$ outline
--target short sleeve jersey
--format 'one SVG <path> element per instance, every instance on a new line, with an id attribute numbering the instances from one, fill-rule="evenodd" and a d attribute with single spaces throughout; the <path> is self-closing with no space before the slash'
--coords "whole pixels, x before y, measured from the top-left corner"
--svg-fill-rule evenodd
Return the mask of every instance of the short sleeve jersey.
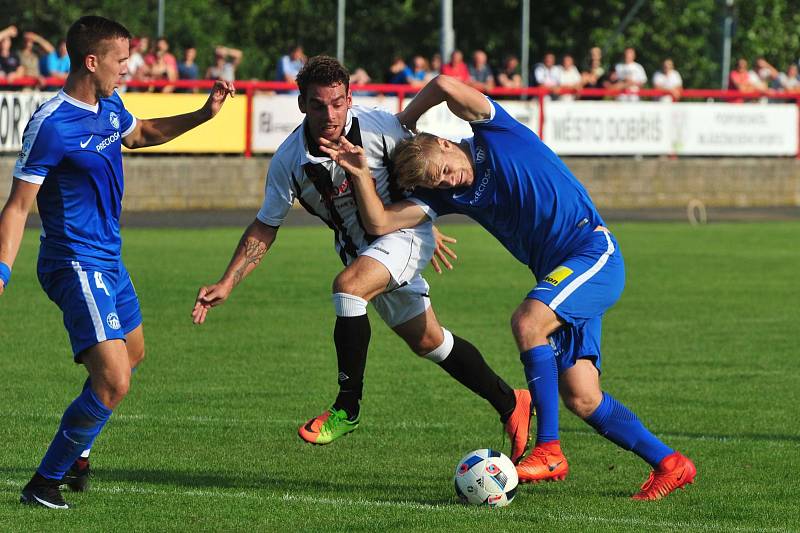
<path id="1" fill-rule="evenodd" d="M 23 146 L 12 175 L 17 179 L 41 185 L 37 198 L 37 204 L 42 223 L 40 258 L 54 260 L 74 260 L 97 264 L 119 261 L 121 244 L 119 223 L 124 187 L 121 147 L 121 139 L 133 132 L 137 121 L 125 108 L 117 92 L 93 105 L 74 99 L 62 91 L 40 106 L 31 118 L 23 134 Z"/>
<path id="2" fill-rule="evenodd" d="M 460 213 L 470 216 L 488 230 L 520 261 L 529 266 L 537 278 L 544 276 L 568 256 L 573 249 L 593 230 L 604 223 L 585 189 L 560 159 L 528 128 L 514 119 L 497 103 L 490 100 L 494 112 L 489 120 L 470 123 L 475 135 L 469 141 L 475 166 L 475 179 L 471 186 L 452 189 L 430 189 L 416 188 L 411 200 L 421 206 L 431 219 L 450 213 Z"/>

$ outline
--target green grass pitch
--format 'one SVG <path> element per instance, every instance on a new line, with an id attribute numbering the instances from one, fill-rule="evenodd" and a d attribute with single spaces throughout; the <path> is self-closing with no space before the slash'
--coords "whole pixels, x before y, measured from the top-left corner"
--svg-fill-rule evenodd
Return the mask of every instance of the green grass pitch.
<path id="1" fill-rule="evenodd" d="M 242 230 L 124 230 L 124 257 L 142 301 L 148 355 L 130 391 L 94 447 L 92 491 L 84 494 L 65 493 L 73 509 L 57 513 L 18 505 L 19 490 L 38 463 L 67 404 L 79 390 L 85 371 L 72 363 L 59 311 L 42 292 L 35 277 L 36 232 L 27 232 L 9 291 L 0 298 L 0 407 L 0 530 L 50 531 L 289 530 L 342 531 L 418 530 L 461 531 L 790 531 L 800 529 L 800 387 L 797 353 L 800 312 L 800 222 L 705 225 L 620 223 L 613 226 L 627 263 L 627 287 L 620 302 L 607 314 L 604 329 L 604 387 L 631 407 L 653 431 L 697 462 L 697 483 L 660 502 L 632 502 L 629 497 L 647 477 L 648 467 L 632 454 L 617 449 L 566 410 L 561 413 L 562 441 L 572 468 L 566 482 L 523 486 L 510 508 L 491 510 L 457 505 L 451 475 L 458 459 L 473 448 L 502 446 L 502 428 L 488 404 L 467 392 L 433 364 L 415 357 L 371 312 L 373 335 L 367 368 L 361 429 L 332 445 L 314 448 L 296 437 L 297 426 L 326 407 L 336 392 L 336 363 L 332 343 L 331 281 L 340 268 L 326 228 L 289 227 L 281 230 L 272 252 L 223 307 L 213 309 L 205 326 L 192 326 L 189 312 L 198 286 L 218 279 Z M 444 226 L 459 239 L 457 269 L 439 277 L 429 270 L 434 307 L 443 325 L 475 343 L 510 384 L 523 387 L 524 379 L 509 328 L 510 314 L 532 285 L 531 274 L 476 225 Z"/>

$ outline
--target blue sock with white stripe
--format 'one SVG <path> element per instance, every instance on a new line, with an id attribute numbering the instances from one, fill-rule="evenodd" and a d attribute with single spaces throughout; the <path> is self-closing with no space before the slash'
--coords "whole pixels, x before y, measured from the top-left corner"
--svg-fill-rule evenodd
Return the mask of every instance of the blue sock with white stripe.
<path id="1" fill-rule="evenodd" d="M 596 410 L 585 421 L 596 429 L 601 435 L 624 449 L 632 451 L 649 463 L 655 469 L 663 459 L 674 451 L 663 443 L 644 426 L 634 413 L 610 395 L 604 392 L 602 401 Z"/>
<path id="2" fill-rule="evenodd" d="M 541 345 L 520 354 L 533 404 L 536 410 L 537 432 L 536 444 L 554 441 L 559 439 L 558 426 L 559 395 L 558 388 L 558 371 L 554 351 L 550 345 Z"/>
<path id="3" fill-rule="evenodd" d="M 62 418 L 60 426 L 37 471 L 43 476 L 50 479 L 62 479 L 65 473 L 79 456 L 88 448 L 100 432 L 112 413 L 96 396 L 90 387 L 86 387 L 67 409 Z"/>

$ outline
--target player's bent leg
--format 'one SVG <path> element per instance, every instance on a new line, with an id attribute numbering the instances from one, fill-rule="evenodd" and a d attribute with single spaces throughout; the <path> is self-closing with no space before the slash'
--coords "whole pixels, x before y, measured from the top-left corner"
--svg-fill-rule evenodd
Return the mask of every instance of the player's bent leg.
<path id="1" fill-rule="evenodd" d="M 307 442 L 314 444 L 328 444 L 358 428 L 360 417 L 360 404 L 363 388 L 363 379 L 371 331 L 367 313 L 367 302 L 385 290 L 391 280 L 390 273 L 382 263 L 370 257 L 361 256 L 342 271 L 333 281 L 333 302 L 337 317 L 334 332 L 334 342 L 337 355 L 339 392 L 332 406 L 321 414 L 309 420 L 298 429 L 298 435 Z"/>
<path id="2" fill-rule="evenodd" d="M 624 449 L 632 451 L 651 465 L 653 469 L 648 479 L 634 498 L 640 500 L 653 500 L 662 498 L 675 490 L 693 482 L 697 471 L 694 464 L 686 457 L 668 447 L 647 429 L 633 412 L 609 394 L 602 391 L 599 380 L 599 374 L 591 359 L 579 359 L 574 366 L 561 373 L 561 392 L 566 406 L 593 427 L 603 436 Z"/>
<path id="3" fill-rule="evenodd" d="M 513 333 L 519 349 L 532 402 L 537 414 L 536 447 L 516 465 L 520 482 L 536 482 L 544 480 L 563 480 L 568 472 L 568 464 L 560 446 L 558 427 L 558 370 L 554 352 L 548 341 L 548 337 L 562 325 L 556 314 L 543 302 L 527 297 L 513 315 L 511 324 Z"/>
<path id="4" fill-rule="evenodd" d="M 440 325 L 432 308 L 428 307 L 424 312 L 392 328 L 404 340 L 415 353 L 433 361 L 460 383 L 490 403 L 497 412 L 512 442 L 511 458 L 514 462 L 523 454 L 528 444 L 530 421 L 530 398 L 526 391 L 513 391 L 489 366 L 478 349 L 466 340 L 454 335 Z"/>

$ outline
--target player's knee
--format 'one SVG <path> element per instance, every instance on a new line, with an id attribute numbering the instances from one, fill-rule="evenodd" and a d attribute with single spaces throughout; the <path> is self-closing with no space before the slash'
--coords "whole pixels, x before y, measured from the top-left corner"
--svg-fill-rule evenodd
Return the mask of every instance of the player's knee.
<path id="1" fill-rule="evenodd" d="M 535 345 L 540 344 L 546 340 L 548 332 L 528 313 L 518 309 L 512 316 L 511 321 L 511 326 L 512 332 L 519 345 Z"/>
<path id="2" fill-rule="evenodd" d="M 128 394 L 130 385 L 130 373 L 126 374 L 120 373 L 120 375 L 108 378 L 103 384 L 103 388 L 104 390 L 102 396 L 104 396 L 108 407 L 113 408 L 121 402 Z"/>
<path id="3" fill-rule="evenodd" d="M 361 288 L 356 276 L 352 275 L 350 271 L 346 269 L 337 275 L 333 282 L 332 289 L 332 293 L 344 293 L 362 297 L 363 291 Z"/>
<path id="4" fill-rule="evenodd" d="M 131 369 L 138 367 L 143 361 L 145 357 L 145 349 L 143 345 L 142 347 L 133 352 L 129 352 L 129 358 Z"/>
<path id="5" fill-rule="evenodd" d="M 444 330 L 440 327 L 428 328 L 418 340 L 414 343 L 409 345 L 412 350 L 419 356 L 427 356 L 441 347 L 445 344 L 445 335 Z"/>
<path id="6" fill-rule="evenodd" d="M 597 408 L 602 400 L 602 394 L 598 395 L 594 393 L 562 393 L 562 398 L 565 405 L 569 410 L 582 419 L 588 418 Z"/>

